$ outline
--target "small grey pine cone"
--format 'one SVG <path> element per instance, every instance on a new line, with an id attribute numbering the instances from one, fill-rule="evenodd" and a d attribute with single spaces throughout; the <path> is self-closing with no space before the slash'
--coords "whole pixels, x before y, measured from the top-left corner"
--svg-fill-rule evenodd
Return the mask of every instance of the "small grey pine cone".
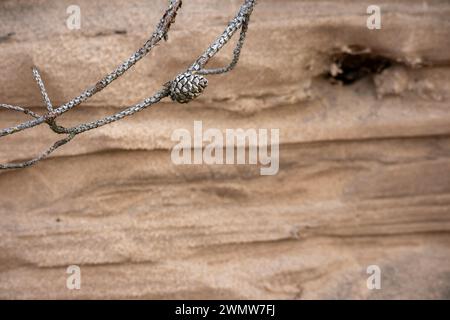
<path id="1" fill-rule="evenodd" d="M 191 101 L 200 95 L 208 85 L 208 80 L 204 77 L 200 75 L 193 74 L 189 72 L 185 72 L 177 76 L 172 82 L 170 88 L 170 95 L 173 101 L 176 101 L 180 103 L 187 103 Z"/>

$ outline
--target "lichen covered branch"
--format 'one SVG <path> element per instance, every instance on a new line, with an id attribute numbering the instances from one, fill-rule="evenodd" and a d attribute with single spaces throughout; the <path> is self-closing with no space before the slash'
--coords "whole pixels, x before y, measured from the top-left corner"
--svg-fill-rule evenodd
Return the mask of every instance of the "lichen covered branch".
<path id="1" fill-rule="evenodd" d="M 139 103 L 110 116 L 92 122 L 80 124 L 70 128 L 59 126 L 55 121 L 59 116 L 86 101 L 106 87 L 121 76 L 145 56 L 163 39 L 167 40 L 169 29 L 175 21 L 178 11 L 182 5 L 182 0 L 170 0 L 168 8 L 159 22 L 155 31 L 142 47 L 138 50 L 127 60 L 93 86 L 87 89 L 74 99 L 56 108 L 52 104 L 41 76 L 37 68 L 33 68 L 33 75 L 39 88 L 42 98 L 47 109 L 47 114 L 39 115 L 26 108 L 4 104 L 0 104 L 0 108 L 24 113 L 30 115 L 33 119 L 12 127 L 0 130 L 0 137 L 16 133 L 46 123 L 55 133 L 68 135 L 63 139 L 58 141 L 34 159 L 24 162 L 0 165 L 0 169 L 15 169 L 28 167 L 46 158 L 57 149 L 71 141 L 77 135 L 98 128 L 132 115 L 143 110 L 169 96 L 174 100 L 182 103 L 186 103 L 194 99 L 201 94 L 207 85 L 207 80 L 202 76 L 229 72 L 237 65 L 246 36 L 249 22 L 256 0 L 245 0 L 235 18 L 230 22 L 225 30 L 186 71 L 181 72 L 177 78 L 164 84 L 162 88 L 153 95 Z M 233 59 L 228 66 L 216 69 L 204 69 L 207 64 L 231 39 L 240 28 L 240 35 L 233 53 Z"/>

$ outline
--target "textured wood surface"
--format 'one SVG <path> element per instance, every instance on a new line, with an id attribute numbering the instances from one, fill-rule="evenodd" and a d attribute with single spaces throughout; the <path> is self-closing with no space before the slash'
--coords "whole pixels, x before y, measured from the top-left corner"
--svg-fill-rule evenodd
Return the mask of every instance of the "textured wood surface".
<path id="1" fill-rule="evenodd" d="M 44 162 L 25 170 L 0 172 L 0 298 L 305 298 L 450 298 L 450 18 L 449 1 L 382 1 L 382 29 L 371 31 L 366 28 L 366 8 L 370 3 L 363 1 L 260 1 L 255 11 L 241 62 L 230 75 L 209 77 L 210 85 L 203 96 L 187 107 L 167 101 L 133 117 L 82 135 Z M 4 0 L 0 2 L 0 102 L 30 106 L 37 111 L 43 110 L 39 92 L 32 80 L 31 65 L 40 67 L 55 105 L 64 103 L 120 63 L 147 39 L 168 1 L 78 1 L 82 10 L 82 29 L 74 32 L 65 28 L 66 10 L 71 1 Z M 98 118 L 143 99 L 190 64 L 222 30 L 238 8 L 241 1 L 192 1 L 186 1 L 168 40 L 128 74 L 88 103 L 63 116 L 65 125 Z M 260 176 L 257 166 L 174 166 L 170 160 L 171 132 L 178 128 L 192 129 L 194 120 L 202 120 L 206 128 L 280 128 L 280 170 L 277 176 Z M 370 75 L 348 86 L 332 84 L 325 76 L 333 68 L 332 55 L 358 45 L 390 60 L 393 65 L 380 74 Z M 19 160 L 32 156 L 57 138 L 43 127 L 0 140 L 0 162 Z M 78 292 L 66 289 L 66 267 L 75 264 L 82 268 L 82 288 Z M 377 264 L 382 270 L 382 290 L 366 289 L 366 267 Z M 0 110 L 0 127 L 6 127 L 26 118 Z M 231 57 L 221 53 L 214 65 L 225 65 Z"/>

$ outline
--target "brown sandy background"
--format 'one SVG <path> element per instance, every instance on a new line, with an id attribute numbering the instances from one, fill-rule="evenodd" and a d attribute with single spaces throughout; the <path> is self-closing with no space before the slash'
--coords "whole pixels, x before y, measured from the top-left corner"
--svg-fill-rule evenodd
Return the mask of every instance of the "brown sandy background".
<path id="1" fill-rule="evenodd" d="M 254 13 L 242 58 L 236 70 L 227 75 L 209 77 L 210 85 L 203 96 L 189 105 L 177 105 L 168 100 L 130 118 L 83 135 L 58 151 L 53 157 L 29 169 L 0 173 L 0 298 L 261 298 L 362 298 L 450 298 L 450 3 L 446 1 L 323 1 L 261 0 Z M 1 0 L 0 5 L 0 102 L 21 104 L 42 112 L 42 103 L 31 73 L 31 66 L 38 65 L 55 105 L 68 101 L 126 59 L 149 36 L 165 8 L 167 0 L 97 1 Z M 144 99 L 190 64 L 224 28 L 242 2 L 238 0 L 186 1 L 167 42 L 161 45 L 130 72 L 92 100 L 65 115 L 63 124 L 73 124 L 102 117 Z M 174 166 L 170 160 L 171 132 L 178 128 L 192 129 L 194 120 L 202 120 L 206 128 L 279 128 L 281 143 L 280 173 L 275 176 L 260 176 L 257 166 Z M 390 60 L 392 65 L 380 74 L 370 75 L 351 85 L 336 85 L 324 76 L 334 69 L 331 56 L 358 46 Z M 58 138 L 41 127 L 0 140 L 0 162 L 27 159 Z M 82 9 L 82 29 L 74 32 L 65 27 L 66 7 L 77 3 Z M 366 7 L 373 3 L 382 6 L 382 29 L 371 31 L 366 28 Z M 83 287 L 78 292 L 66 289 L 66 267 L 73 264 L 81 266 Z M 366 267 L 375 264 L 382 269 L 382 290 L 366 289 Z M 0 110 L 0 127 L 8 127 L 26 117 Z M 230 61 L 231 46 L 214 60 L 217 67 Z"/>

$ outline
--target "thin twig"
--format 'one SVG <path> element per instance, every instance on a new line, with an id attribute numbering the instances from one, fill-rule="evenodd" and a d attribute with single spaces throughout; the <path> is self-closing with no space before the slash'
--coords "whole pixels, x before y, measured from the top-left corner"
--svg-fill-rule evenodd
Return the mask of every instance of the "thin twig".
<path id="1" fill-rule="evenodd" d="M 34 118 L 38 118 L 41 116 L 36 113 L 30 110 L 23 107 L 18 106 L 14 106 L 6 104 L 0 104 L 0 108 L 25 113 L 23 114 L 29 115 Z"/>
<path id="2" fill-rule="evenodd" d="M 62 146 L 66 144 L 73 139 L 76 135 L 75 134 L 71 134 L 65 138 L 58 141 L 53 145 L 38 156 L 35 158 L 31 160 L 19 163 L 1 164 L 0 165 L 0 170 L 5 169 L 18 169 L 27 167 L 31 166 L 40 161 L 46 158 L 57 149 Z"/>
<path id="3" fill-rule="evenodd" d="M 254 6 L 256 5 L 256 0 L 246 0 L 242 6 L 237 16 L 231 21 L 226 29 L 208 48 L 191 66 L 188 70 L 192 72 L 197 72 L 203 69 L 206 65 L 228 42 L 235 33 L 236 31 L 240 29 L 251 14 L 252 14 Z"/>
<path id="4" fill-rule="evenodd" d="M 161 101 L 161 100 L 169 95 L 169 86 L 165 86 L 154 95 L 137 104 L 126 109 L 113 115 L 109 116 L 99 120 L 84 124 L 79 125 L 75 127 L 69 129 L 69 132 L 74 132 L 72 133 L 78 134 L 97 128 L 101 127 L 105 125 L 119 120 L 128 116 L 130 116 L 147 108 L 148 107 Z"/>
<path id="5" fill-rule="evenodd" d="M 250 14 L 245 20 L 242 26 L 242 27 L 239 39 L 233 52 L 233 58 L 231 62 L 228 66 L 220 68 L 212 69 L 203 69 L 196 72 L 197 74 L 204 75 L 208 75 L 221 74 L 226 73 L 233 70 L 239 61 L 240 55 L 244 44 L 249 23 L 250 19 Z"/>
<path id="6" fill-rule="evenodd" d="M 41 95 L 46 106 L 48 111 L 51 112 L 53 111 L 53 107 L 48 95 L 44 84 L 38 69 L 36 68 L 38 67 L 33 67 L 33 75 L 36 81 L 41 93 Z"/>
<path id="7" fill-rule="evenodd" d="M 140 49 L 139 49 L 128 59 L 114 70 L 99 81 L 93 86 L 87 89 L 78 96 L 67 103 L 59 107 L 52 112 L 33 120 L 22 123 L 16 126 L 0 130 L 0 137 L 8 135 L 37 126 L 47 121 L 66 112 L 84 102 L 105 88 L 110 84 L 121 76 L 145 56 L 163 39 L 170 29 L 171 25 L 175 22 L 176 15 L 182 4 L 182 0 L 171 0 L 168 8 L 157 26 L 156 30 Z"/>

